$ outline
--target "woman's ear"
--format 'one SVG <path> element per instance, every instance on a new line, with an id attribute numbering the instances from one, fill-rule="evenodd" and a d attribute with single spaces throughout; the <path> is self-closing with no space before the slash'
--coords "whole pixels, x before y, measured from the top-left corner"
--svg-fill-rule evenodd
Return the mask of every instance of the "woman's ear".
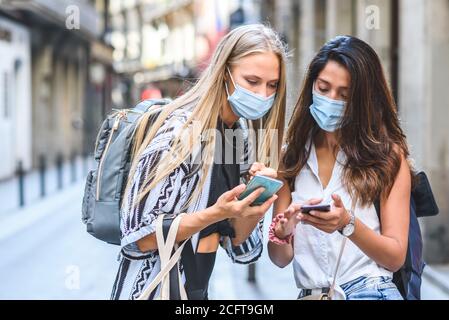
<path id="1" fill-rule="evenodd" d="M 231 68 L 227 65 L 226 65 L 224 69 L 224 78 L 226 81 L 230 81 Z"/>

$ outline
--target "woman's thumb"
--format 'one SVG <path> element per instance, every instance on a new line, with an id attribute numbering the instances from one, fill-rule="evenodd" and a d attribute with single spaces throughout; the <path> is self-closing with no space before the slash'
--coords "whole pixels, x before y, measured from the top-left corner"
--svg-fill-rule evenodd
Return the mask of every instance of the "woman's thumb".
<path id="1" fill-rule="evenodd" d="M 239 197 L 241 193 L 245 190 L 246 186 L 245 184 L 241 184 L 230 190 L 229 195 L 229 199 L 234 199 L 234 197 Z"/>
<path id="2" fill-rule="evenodd" d="M 343 207 L 343 204 L 341 199 L 339 195 L 337 194 L 332 194 L 332 198 L 334 201 L 334 206 L 337 207 Z"/>

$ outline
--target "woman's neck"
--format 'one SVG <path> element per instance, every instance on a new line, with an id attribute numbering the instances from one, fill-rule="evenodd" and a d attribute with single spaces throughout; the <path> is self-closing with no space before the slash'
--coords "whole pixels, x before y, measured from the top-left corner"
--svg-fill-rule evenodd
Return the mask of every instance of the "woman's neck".
<path id="1" fill-rule="evenodd" d="M 314 142 L 316 147 L 328 149 L 330 151 L 334 151 L 338 144 L 337 134 L 334 132 L 327 132 L 322 130 L 316 137 Z"/>
<path id="2" fill-rule="evenodd" d="M 228 100 L 227 102 L 226 98 L 222 105 L 222 111 L 220 115 L 223 122 L 230 128 L 232 128 L 235 122 L 237 122 L 239 118 L 232 110 L 230 106 Z"/>

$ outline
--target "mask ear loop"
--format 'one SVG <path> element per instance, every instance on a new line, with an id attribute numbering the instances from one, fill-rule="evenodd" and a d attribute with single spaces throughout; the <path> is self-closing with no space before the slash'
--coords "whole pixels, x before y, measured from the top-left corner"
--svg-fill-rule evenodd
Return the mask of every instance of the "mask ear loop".
<path id="1" fill-rule="evenodd" d="M 225 89 L 228 97 L 228 99 L 230 95 L 229 93 L 228 84 L 227 86 L 227 82 L 225 79 L 224 83 L 225 85 Z M 221 121 L 222 123 L 221 122 L 222 130 L 222 135 L 225 135 L 225 130 L 224 126 L 223 121 Z M 228 67 L 226 67 L 226 68 L 229 73 L 230 74 L 230 73 Z M 232 82 L 234 83 L 232 79 L 232 76 L 230 75 L 231 79 Z"/>
<path id="2" fill-rule="evenodd" d="M 226 67 L 226 69 L 229 74 L 231 80 L 234 86 L 235 89 L 236 87 L 236 85 L 234 81 L 230 71 L 228 67 Z M 227 94 L 228 96 L 230 95 L 229 91 L 226 80 L 225 82 L 225 85 Z"/>
<path id="3" fill-rule="evenodd" d="M 231 73 L 228 67 L 226 67 L 227 70 L 229 74 L 231 80 L 234 86 L 235 88 L 236 86 Z"/>
<path id="4" fill-rule="evenodd" d="M 226 130 L 224 126 L 224 124 L 222 121 L 222 132 L 224 137 L 228 143 L 230 142 L 227 138 L 225 132 L 226 134 Z M 236 86 L 230 71 L 228 67 L 226 67 L 226 69 L 229 74 L 231 80 L 234 86 L 234 90 L 236 90 Z M 226 92 L 229 98 L 230 95 L 227 82 L 225 79 L 225 86 Z M 233 143 L 232 141 L 231 146 Z M 232 131 L 232 128 L 231 129 Z"/>
<path id="5" fill-rule="evenodd" d="M 229 97 L 230 96 L 227 83 L 225 80 L 225 89 L 228 96 Z"/>

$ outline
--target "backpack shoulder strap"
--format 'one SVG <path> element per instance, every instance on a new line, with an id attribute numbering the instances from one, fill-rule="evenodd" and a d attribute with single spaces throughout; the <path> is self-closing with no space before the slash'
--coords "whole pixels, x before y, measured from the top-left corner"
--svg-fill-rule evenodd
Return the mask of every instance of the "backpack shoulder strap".
<path id="1" fill-rule="evenodd" d="M 132 110 L 140 113 L 144 113 L 148 111 L 153 105 L 165 105 L 169 103 L 171 101 L 167 99 L 151 99 L 147 100 L 144 100 L 137 104 Z"/>
<path id="2" fill-rule="evenodd" d="M 378 218 L 379 218 L 379 223 L 380 221 L 380 200 L 378 199 L 376 199 L 373 204 L 374 204 Z"/>

